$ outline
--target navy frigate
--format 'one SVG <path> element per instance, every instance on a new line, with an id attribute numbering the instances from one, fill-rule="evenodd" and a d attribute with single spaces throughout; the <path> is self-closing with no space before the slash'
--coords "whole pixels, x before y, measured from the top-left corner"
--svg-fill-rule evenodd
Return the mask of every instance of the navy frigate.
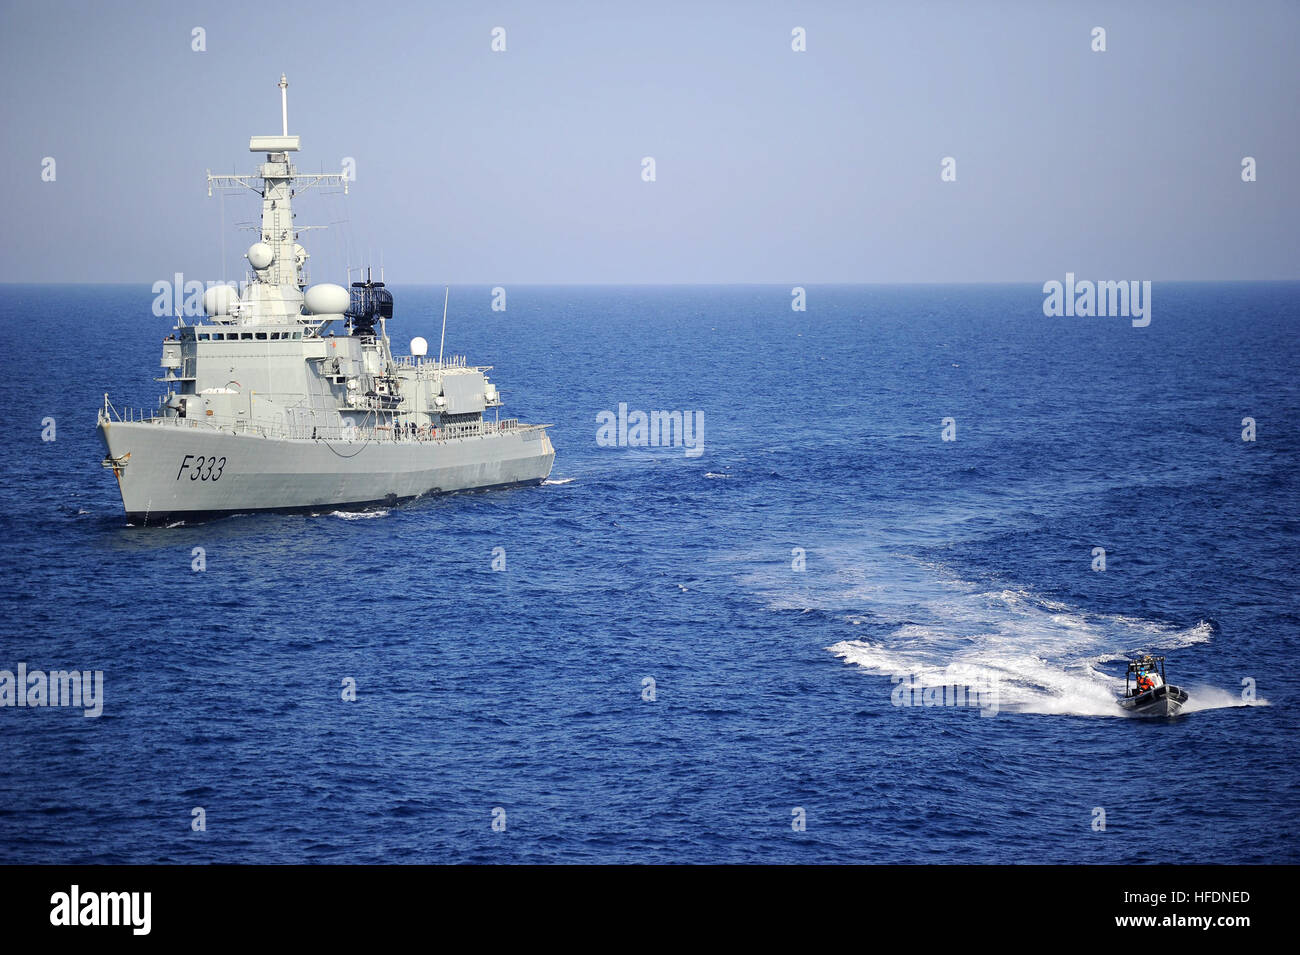
<path id="1" fill-rule="evenodd" d="M 391 290 L 369 273 L 349 286 L 306 283 L 307 252 L 299 243 L 291 203 L 296 191 L 317 184 L 348 186 L 349 175 L 300 175 L 289 157 L 300 149 L 300 137 L 288 135 L 286 77 L 280 78 L 282 135 L 251 137 L 249 150 L 266 158 L 253 175 L 208 175 L 209 188 L 252 189 L 261 195 L 260 237 L 247 251 L 248 273 L 243 288 L 217 283 L 202 293 L 203 313 L 188 323 L 181 314 L 163 345 L 160 380 L 167 388 L 154 410 L 118 412 L 106 394 L 97 425 L 108 452 L 102 463 L 116 478 L 129 522 L 151 524 L 230 513 L 375 506 L 437 493 L 541 484 L 549 475 L 555 454 L 545 426 L 500 418 L 501 394 L 486 374 L 492 368 L 469 365 L 462 356 L 430 358 L 424 338 L 412 338 L 409 355 L 393 355 L 387 328 L 395 307 Z"/>

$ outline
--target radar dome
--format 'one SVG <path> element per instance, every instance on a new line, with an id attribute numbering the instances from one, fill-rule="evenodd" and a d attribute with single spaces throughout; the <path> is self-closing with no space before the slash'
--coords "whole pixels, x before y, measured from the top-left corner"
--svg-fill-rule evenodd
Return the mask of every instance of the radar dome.
<path id="1" fill-rule="evenodd" d="M 428 347 L 427 341 L 422 337 L 414 337 L 410 343 L 410 352 L 413 357 L 421 357 L 427 355 Z"/>
<path id="2" fill-rule="evenodd" d="M 239 297 L 237 289 L 231 286 L 222 284 L 211 287 L 204 292 L 203 299 L 204 312 L 210 317 L 219 317 L 233 314 L 235 307 L 239 301 Z"/>
<path id="3" fill-rule="evenodd" d="M 259 270 L 265 269 L 270 266 L 274 258 L 273 252 L 270 246 L 263 242 L 258 242 L 249 247 L 247 258 L 254 269 Z"/>
<path id="4" fill-rule="evenodd" d="M 340 314 L 347 311 L 351 303 L 351 297 L 348 290 L 336 284 L 324 283 L 312 286 L 305 291 L 305 309 L 309 314 L 324 315 Z"/>

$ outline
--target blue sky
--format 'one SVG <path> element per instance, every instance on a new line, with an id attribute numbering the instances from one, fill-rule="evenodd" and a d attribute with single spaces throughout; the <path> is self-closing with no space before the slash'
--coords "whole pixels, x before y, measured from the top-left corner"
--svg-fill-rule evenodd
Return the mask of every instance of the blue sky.
<path id="1" fill-rule="evenodd" d="M 1279 279 L 1300 277 L 1296 223 L 1300 216 L 1300 3 L 623 3 L 215 3 L 102 4 L 5 0 L 0 21 L 4 210 L 0 281 L 102 281 L 241 278 L 240 254 L 254 236 L 235 227 L 256 217 L 256 196 L 207 199 L 204 171 L 252 171 L 248 136 L 279 131 L 278 75 L 288 73 L 290 132 L 302 135 L 301 171 L 337 170 L 346 155 L 358 164 L 351 196 L 300 195 L 298 225 L 336 224 L 331 231 L 304 233 L 315 281 L 342 281 L 344 264 L 383 259 L 389 281 L 414 283 L 1043 282 L 1069 272 L 1100 279 Z M 1242 157 L 1257 159 L 1258 182 L 1241 182 Z M 505 27 L 507 52 L 491 52 L 491 29 Z M 807 52 L 791 51 L 791 29 L 806 28 Z M 1107 52 L 1090 50 L 1094 26 L 1106 28 Z M 940 163 L 954 156 L 958 180 L 941 182 Z M 657 181 L 641 180 L 643 156 L 655 157 Z M 56 181 L 41 182 L 43 157 L 56 159 Z M 191 50 L 192 28 L 206 30 L 206 52 Z"/>

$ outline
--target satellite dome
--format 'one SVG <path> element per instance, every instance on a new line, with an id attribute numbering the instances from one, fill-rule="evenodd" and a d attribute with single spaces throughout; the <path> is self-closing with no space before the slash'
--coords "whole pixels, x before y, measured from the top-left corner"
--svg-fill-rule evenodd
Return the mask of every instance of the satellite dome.
<path id="1" fill-rule="evenodd" d="M 203 303 L 205 313 L 211 317 L 219 317 L 233 314 L 235 306 L 239 303 L 239 297 L 237 289 L 229 285 L 222 284 L 211 287 L 204 292 Z"/>
<path id="2" fill-rule="evenodd" d="M 309 314 L 324 315 L 342 314 L 347 311 L 351 302 L 351 297 L 348 290 L 338 285 L 329 283 L 323 283 L 312 286 L 305 291 L 305 309 Z"/>
<path id="3" fill-rule="evenodd" d="M 410 352 L 412 356 L 417 357 L 427 356 L 428 344 L 425 338 L 417 336 L 410 341 Z"/>
<path id="4" fill-rule="evenodd" d="M 259 271 L 268 268 L 275 257 L 270 246 L 263 242 L 258 242 L 249 247 L 247 258 L 254 269 Z"/>

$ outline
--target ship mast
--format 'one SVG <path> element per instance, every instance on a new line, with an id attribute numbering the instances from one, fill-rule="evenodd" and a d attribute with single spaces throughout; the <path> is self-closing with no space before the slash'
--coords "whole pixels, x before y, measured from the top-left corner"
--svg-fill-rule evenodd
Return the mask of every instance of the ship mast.
<path id="1" fill-rule="evenodd" d="M 266 159 L 252 175 L 207 175 L 209 197 L 214 189 L 249 188 L 262 196 L 260 240 L 249 249 L 247 257 L 254 274 L 252 286 L 253 299 L 262 304 L 262 318 L 275 319 L 297 314 L 301 306 L 302 268 L 307 257 L 304 249 L 297 243 L 298 231 L 293 222 L 292 198 L 296 191 L 318 185 L 342 185 L 345 195 L 348 190 L 348 176 L 341 174 L 300 175 L 291 162 L 289 154 L 300 150 L 300 136 L 288 134 L 287 111 L 287 77 L 282 73 L 278 86 L 281 92 L 282 135 L 250 137 L 249 152 L 265 154 Z"/>
<path id="2" fill-rule="evenodd" d="M 288 84 L 286 75 L 283 72 L 278 85 L 281 91 L 282 97 L 282 135 L 288 137 L 287 112 L 287 92 Z"/>

